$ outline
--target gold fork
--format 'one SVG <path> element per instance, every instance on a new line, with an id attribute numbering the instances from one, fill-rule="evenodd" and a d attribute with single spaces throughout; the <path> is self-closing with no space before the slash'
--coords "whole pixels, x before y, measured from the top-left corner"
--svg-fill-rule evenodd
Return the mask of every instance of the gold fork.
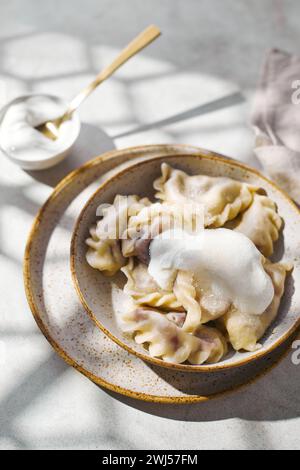
<path id="1" fill-rule="evenodd" d="M 73 113 L 80 105 L 95 89 L 99 85 L 108 78 L 121 66 L 133 56 L 152 42 L 161 34 L 160 30 L 156 26 L 152 25 L 148 27 L 126 46 L 113 62 L 98 74 L 96 78 L 78 94 L 74 97 L 65 113 L 59 117 L 42 123 L 35 127 L 39 131 L 50 139 L 55 140 L 58 138 L 59 133 L 59 129 L 62 123 L 67 120 L 70 119 Z"/>

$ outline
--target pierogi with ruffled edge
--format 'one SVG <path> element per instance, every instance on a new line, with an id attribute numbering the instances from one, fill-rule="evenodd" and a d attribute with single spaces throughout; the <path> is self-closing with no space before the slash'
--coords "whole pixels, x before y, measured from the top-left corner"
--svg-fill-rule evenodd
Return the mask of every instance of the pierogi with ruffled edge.
<path id="1" fill-rule="evenodd" d="M 126 280 L 123 290 L 130 300 L 121 318 L 122 330 L 148 351 L 149 355 L 171 363 L 188 363 L 192 364 L 215 363 L 223 359 L 230 347 L 237 351 L 254 351 L 260 348 L 259 341 L 276 317 L 284 290 L 285 279 L 292 266 L 288 263 L 273 263 L 268 259 L 272 254 L 282 226 L 282 219 L 278 213 L 276 205 L 261 188 L 223 176 L 191 175 L 163 163 L 161 167 L 161 176 L 153 181 L 155 196 L 152 201 L 148 198 L 130 194 L 125 201 L 121 195 L 116 195 L 114 201 L 103 210 L 101 219 L 90 228 L 90 237 L 86 240 L 87 246 L 86 259 L 90 266 L 100 271 L 106 276 L 112 276 L 121 270 Z M 190 235 L 194 237 L 183 244 L 173 240 L 157 249 L 160 237 L 190 215 L 182 210 L 190 204 L 200 204 L 204 208 L 201 232 Z"/>

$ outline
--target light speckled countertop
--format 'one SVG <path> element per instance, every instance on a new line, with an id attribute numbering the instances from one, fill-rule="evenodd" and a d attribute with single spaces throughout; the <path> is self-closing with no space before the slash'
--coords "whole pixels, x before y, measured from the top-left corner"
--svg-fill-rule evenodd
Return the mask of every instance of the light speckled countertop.
<path id="1" fill-rule="evenodd" d="M 53 0 L 49 2 L 11 0 L 1 4 L 0 37 L 0 105 L 25 92 L 40 91 L 71 97 L 108 62 L 119 49 L 149 23 L 156 23 L 165 34 L 158 41 L 129 63 L 104 85 L 82 106 L 81 117 L 84 124 L 81 135 L 71 158 L 57 168 L 44 172 L 30 174 L 20 170 L 4 158 L 0 158 L 0 276 L 1 282 L 0 315 L 0 448 L 195 449 L 273 449 L 299 448 L 300 414 L 299 381 L 300 366 L 293 365 L 289 356 L 269 374 L 254 384 L 232 395 L 199 405 L 179 406 L 146 404 L 117 396 L 102 390 L 69 367 L 56 355 L 40 332 L 31 316 L 24 294 L 22 275 L 22 258 L 27 235 L 35 214 L 60 178 L 73 168 L 97 154 L 110 149 L 150 143 L 184 143 L 198 145 L 230 155 L 253 165 L 257 164 L 252 152 L 253 136 L 248 124 L 251 100 L 265 51 L 268 47 L 280 47 L 292 52 L 297 52 L 300 39 L 299 20 L 300 6 L 298 1 L 260 0 L 245 1 L 225 0 L 151 0 L 145 3 L 138 0 Z"/>

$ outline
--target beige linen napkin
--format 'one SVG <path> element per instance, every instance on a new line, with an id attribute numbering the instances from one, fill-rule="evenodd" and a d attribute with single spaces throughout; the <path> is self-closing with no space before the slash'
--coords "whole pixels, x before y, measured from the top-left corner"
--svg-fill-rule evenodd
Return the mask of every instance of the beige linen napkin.
<path id="1" fill-rule="evenodd" d="M 261 81 L 255 97 L 254 110 L 252 121 L 256 135 L 255 152 L 265 172 L 284 189 L 288 192 L 295 201 L 300 205 L 300 58 L 278 50 L 273 49 L 268 54 L 263 69 Z"/>

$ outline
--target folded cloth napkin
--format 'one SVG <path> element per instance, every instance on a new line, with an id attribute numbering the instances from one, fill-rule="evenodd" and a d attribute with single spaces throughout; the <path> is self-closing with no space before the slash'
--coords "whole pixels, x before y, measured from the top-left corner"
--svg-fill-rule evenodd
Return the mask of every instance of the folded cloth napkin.
<path id="1" fill-rule="evenodd" d="M 263 69 L 261 80 L 255 97 L 252 121 L 256 133 L 255 153 L 262 165 L 264 171 L 285 190 L 300 205 L 300 58 L 275 49 L 268 53 Z"/>

